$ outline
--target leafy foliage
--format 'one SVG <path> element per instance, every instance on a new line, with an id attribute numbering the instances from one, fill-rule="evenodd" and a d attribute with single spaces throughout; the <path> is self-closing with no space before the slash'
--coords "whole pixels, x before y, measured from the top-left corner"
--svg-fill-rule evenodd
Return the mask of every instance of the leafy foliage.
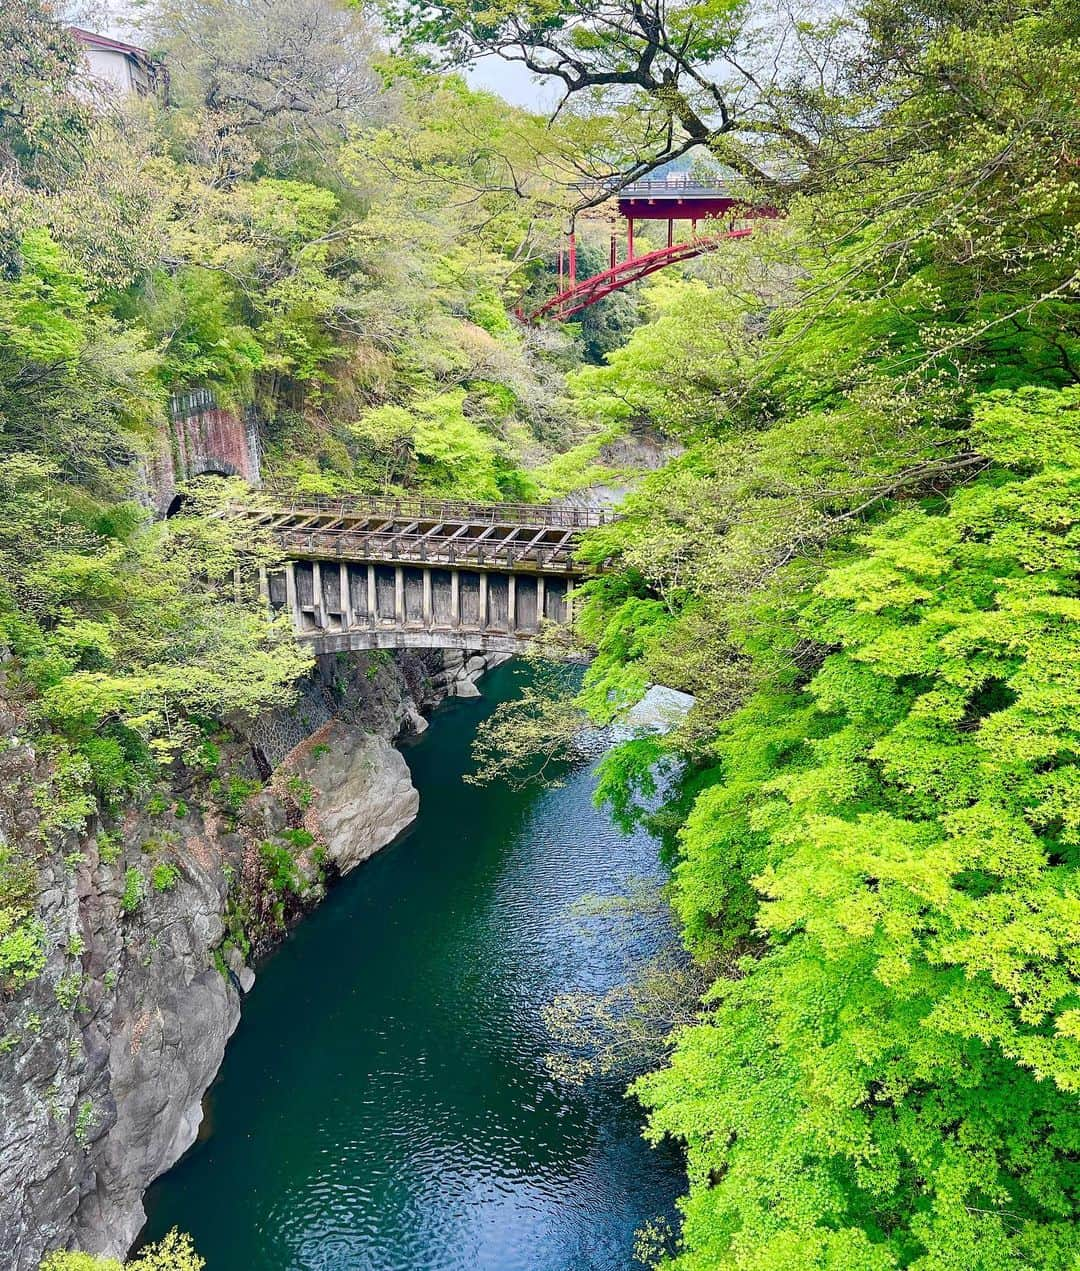
<path id="1" fill-rule="evenodd" d="M 655 1107 L 652 1132 L 675 1131 L 691 1145 L 691 1177 L 720 1180 L 695 1192 L 687 1209 L 688 1267 L 824 1266 L 842 1255 L 851 1266 L 1070 1266 L 1077 1252 L 1072 1146 L 1079 1128 L 1080 1057 L 1075 1036 L 1076 752 L 1078 542 L 1072 513 L 1080 480 L 1080 391 L 1025 390 L 991 395 L 979 408 L 975 435 L 997 469 L 953 495 L 945 509 L 900 511 L 865 537 L 850 562 L 828 572 L 800 618 L 806 637 L 833 649 L 809 683 L 783 696 L 759 693 L 721 729 L 715 743 L 717 784 L 698 799 L 683 831 L 675 894 L 693 946 L 706 951 L 756 927 L 769 943 L 741 980 L 717 983 L 706 1022 L 684 1033 L 671 1067 L 639 1083 L 638 1094 Z"/>
<path id="2" fill-rule="evenodd" d="M 173 1229 L 160 1241 L 147 1246 L 124 1264 L 114 1259 L 100 1257 L 76 1251 L 58 1251 L 47 1256 L 40 1265 L 39 1271 L 126 1271 L 202 1271 L 206 1262 L 197 1255 L 190 1237 Z"/>
<path id="3" fill-rule="evenodd" d="M 867 7 L 849 31 L 856 53 L 838 112 L 863 112 L 858 129 L 831 131 L 816 160 L 814 188 L 759 243 L 755 265 L 718 251 L 694 281 L 663 282 L 645 292 L 654 316 L 601 366 L 577 373 L 573 391 L 603 429 L 658 425 L 685 448 L 627 499 L 625 518 L 590 535 L 583 554 L 605 569 L 588 586 L 577 634 L 597 651 L 575 704 L 606 723 L 657 680 L 696 693 L 696 710 L 665 742 L 639 738 L 605 760 L 600 791 L 622 820 L 648 819 L 674 850 L 672 897 L 690 952 L 717 975 L 665 1067 L 633 1086 L 650 1111 L 650 1132 L 686 1142 L 691 1182 L 678 1251 L 661 1265 L 698 1269 L 1071 1268 L 1077 1259 L 1076 816 L 1078 408 L 1077 187 L 1071 162 L 1077 143 L 1075 14 L 1069 6 L 932 6 L 883 2 Z M 682 760 L 680 790 L 656 811 L 653 766 L 667 755 Z M 536 733 L 535 712 L 515 726 L 501 720 L 504 755 Z"/>

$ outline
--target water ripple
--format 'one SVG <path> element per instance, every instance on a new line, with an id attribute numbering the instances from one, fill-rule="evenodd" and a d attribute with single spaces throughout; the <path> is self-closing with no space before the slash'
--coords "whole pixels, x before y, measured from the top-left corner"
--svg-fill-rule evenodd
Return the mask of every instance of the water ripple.
<path id="1" fill-rule="evenodd" d="M 635 1109 L 610 1082 L 577 1088 L 554 1081 L 543 1062 L 549 1046 L 539 1009 L 557 993 L 610 986 L 622 972 L 622 953 L 611 941 L 586 937 L 570 908 L 586 892 L 616 893 L 634 877 L 657 874 L 655 847 L 644 835 L 622 836 L 592 804 L 593 773 L 584 763 L 559 790 L 525 793 L 462 786 L 471 728 L 515 678 L 505 667 L 488 687 L 487 701 L 453 703 L 407 756 L 422 797 L 419 821 L 402 841 L 350 877 L 265 965 L 212 1094 L 213 1131 L 148 1195 L 148 1238 L 177 1225 L 191 1232 L 213 1271 L 627 1271 L 636 1226 L 658 1214 L 669 1214 L 682 1180 L 674 1153 L 650 1151 L 640 1138 Z"/>

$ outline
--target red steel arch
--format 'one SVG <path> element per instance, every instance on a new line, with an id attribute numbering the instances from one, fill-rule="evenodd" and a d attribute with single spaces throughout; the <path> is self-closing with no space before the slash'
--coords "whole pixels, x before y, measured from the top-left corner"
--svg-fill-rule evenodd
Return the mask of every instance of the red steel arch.
<path id="1" fill-rule="evenodd" d="M 528 320 L 534 322 L 546 317 L 562 322 L 614 292 L 627 286 L 668 265 L 691 259 L 715 248 L 724 241 L 745 238 L 752 233 L 752 227 L 741 227 L 717 235 L 696 238 L 689 242 L 672 245 L 617 263 L 605 271 L 580 281 L 561 291 L 530 314 Z"/>

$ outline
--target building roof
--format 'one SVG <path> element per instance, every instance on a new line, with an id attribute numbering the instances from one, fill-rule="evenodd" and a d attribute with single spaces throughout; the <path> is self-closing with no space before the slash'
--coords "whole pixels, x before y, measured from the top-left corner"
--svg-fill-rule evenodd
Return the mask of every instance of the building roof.
<path id="1" fill-rule="evenodd" d="M 148 51 L 140 47 L 88 31 L 84 29 L 72 26 L 68 29 L 78 41 L 92 47 L 122 53 L 149 66 L 152 60 Z"/>

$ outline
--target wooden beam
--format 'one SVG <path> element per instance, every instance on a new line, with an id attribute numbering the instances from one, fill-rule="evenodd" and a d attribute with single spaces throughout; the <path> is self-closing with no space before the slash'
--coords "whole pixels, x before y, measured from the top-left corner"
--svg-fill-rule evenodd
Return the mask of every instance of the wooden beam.
<path id="1" fill-rule="evenodd" d="M 494 541 L 499 546 L 503 546 L 518 532 L 521 527 L 517 526 L 507 527 L 504 525 L 492 525 L 478 536 L 474 541 L 478 542 L 488 540 L 490 535 L 500 529 L 507 529 L 510 531 L 500 539 Z"/>
<path id="2" fill-rule="evenodd" d="M 548 527 L 545 527 L 537 533 L 522 550 L 522 555 L 527 556 L 530 551 L 532 551 L 542 538 L 549 532 Z"/>
<path id="3" fill-rule="evenodd" d="M 465 522 L 458 527 L 452 534 L 448 536 L 445 542 L 450 543 L 457 539 L 468 530 L 474 527 L 474 522 Z"/>
<path id="4" fill-rule="evenodd" d="M 565 531 L 557 542 L 550 544 L 551 549 L 553 553 L 567 550 L 567 545 L 571 544 L 575 537 L 575 532 L 572 530 Z"/>

